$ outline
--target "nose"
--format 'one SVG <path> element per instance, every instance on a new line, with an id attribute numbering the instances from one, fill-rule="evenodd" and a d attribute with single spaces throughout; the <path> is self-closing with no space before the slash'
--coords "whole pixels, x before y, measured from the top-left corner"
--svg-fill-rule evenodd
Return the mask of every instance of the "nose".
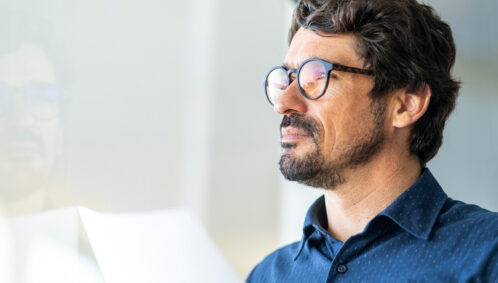
<path id="1" fill-rule="evenodd" d="M 295 81 L 290 84 L 290 85 L 284 92 L 275 99 L 274 107 L 274 111 L 279 114 L 304 114 L 307 110 L 307 103 L 306 98 L 301 95 L 297 86 L 297 82 Z"/>

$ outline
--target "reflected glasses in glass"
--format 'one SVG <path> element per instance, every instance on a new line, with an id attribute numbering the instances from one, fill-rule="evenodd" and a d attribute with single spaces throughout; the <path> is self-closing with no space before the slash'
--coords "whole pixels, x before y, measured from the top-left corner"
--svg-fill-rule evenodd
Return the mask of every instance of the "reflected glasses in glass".
<path id="1" fill-rule="evenodd" d="M 20 103 L 27 112 L 32 117 L 38 120 L 46 120 L 55 118 L 59 116 L 62 99 L 62 94 L 54 85 L 44 84 L 33 84 L 21 87 L 10 87 L 0 84 L 0 121 L 7 118 L 12 119 L 16 115 L 15 111 L 19 108 Z"/>

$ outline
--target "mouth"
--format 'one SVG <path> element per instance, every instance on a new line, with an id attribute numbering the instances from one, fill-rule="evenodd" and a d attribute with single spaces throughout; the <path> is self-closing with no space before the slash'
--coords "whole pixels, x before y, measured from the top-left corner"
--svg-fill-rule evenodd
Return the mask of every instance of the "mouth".
<path id="1" fill-rule="evenodd" d="M 301 141 L 312 139 L 312 136 L 304 131 L 296 128 L 294 127 L 283 127 L 281 130 L 281 143 L 285 144 L 286 143 L 295 143 Z"/>
<path id="2" fill-rule="evenodd" d="M 5 148 L 7 152 L 6 153 L 9 159 L 14 160 L 28 160 L 33 158 L 39 154 L 39 148 L 37 144 L 32 142 L 22 141 L 14 141 L 16 142 L 11 142 L 7 144 L 6 148 Z"/>

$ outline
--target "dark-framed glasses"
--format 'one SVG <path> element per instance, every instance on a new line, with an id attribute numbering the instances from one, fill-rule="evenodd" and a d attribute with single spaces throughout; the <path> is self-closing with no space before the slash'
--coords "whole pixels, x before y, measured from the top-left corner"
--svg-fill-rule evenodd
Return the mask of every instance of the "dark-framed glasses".
<path id="1" fill-rule="evenodd" d="M 16 114 L 15 112 L 20 108 L 25 109 L 29 115 L 38 120 L 43 120 L 52 119 L 58 117 L 61 111 L 62 93 L 58 90 L 56 86 L 48 84 L 32 84 L 20 87 L 10 87 L 0 84 L 0 120 L 8 118 L 9 119 L 15 118 Z"/>
<path id="2" fill-rule="evenodd" d="M 288 70 L 282 66 L 275 67 L 270 70 L 265 77 L 263 84 L 267 98 L 271 105 L 274 105 L 276 100 L 289 86 L 292 82 L 297 79 L 297 85 L 300 92 L 303 96 L 311 100 L 315 100 L 323 96 L 329 84 L 330 72 L 334 70 L 360 74 L 369 75 L 373 75 L 373 71 L 369 70 L 357 68 L 331 63 L 321 59 L 315 58 L 305 60 L 297 69 L 290 69 Z"/>

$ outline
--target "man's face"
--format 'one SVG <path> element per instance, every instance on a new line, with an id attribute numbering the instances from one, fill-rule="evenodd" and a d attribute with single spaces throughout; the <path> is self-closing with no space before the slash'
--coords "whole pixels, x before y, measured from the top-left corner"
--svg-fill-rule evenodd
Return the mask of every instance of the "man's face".
<path id="1" fill-rule="evenodd" d="M 280 162 L 280 170 L 287 179 L 300 182 L 312 186 L 330 189 L 346 181 L 344 174 L 346 170 L 367 162 L 381 149 L 384 139 L 385 101 L 381 99 L 373 102 L 369 95 L 374 85 L 373 77 L 364 75 L 338 71 L 332 71 L 326 93 L 320 98 L 316 100 L 308 100 L 299 93 L 295 80 L 283 94 L 276 99 L 273 109 L 278 113 L 284 115 L 281 126 L 281 134 L 282 156 Z M 321 36 L 312 31 L 301 28 L 294 36 L 284 63 L 291 68 L 298 68 L 303 61 L 310 58 L 318 58 L 334 63 L 363 69 L 363 62 L 355 52 L 357 40 L 351 35 Z"/>
<path id="2" fill-rule="evenodd" d="M 8 199 L 17 199 L 40 187 L 52 171 L 57 155 L 61 152 L 62 138 L 60 119 L 60 94 L 55 87 L 55 76 L 50 62 L 44 52 L 36 46 L 30 45 L 23 45 L 17 51 L 0 56 L 0 187 L 1 198 Z"/>

